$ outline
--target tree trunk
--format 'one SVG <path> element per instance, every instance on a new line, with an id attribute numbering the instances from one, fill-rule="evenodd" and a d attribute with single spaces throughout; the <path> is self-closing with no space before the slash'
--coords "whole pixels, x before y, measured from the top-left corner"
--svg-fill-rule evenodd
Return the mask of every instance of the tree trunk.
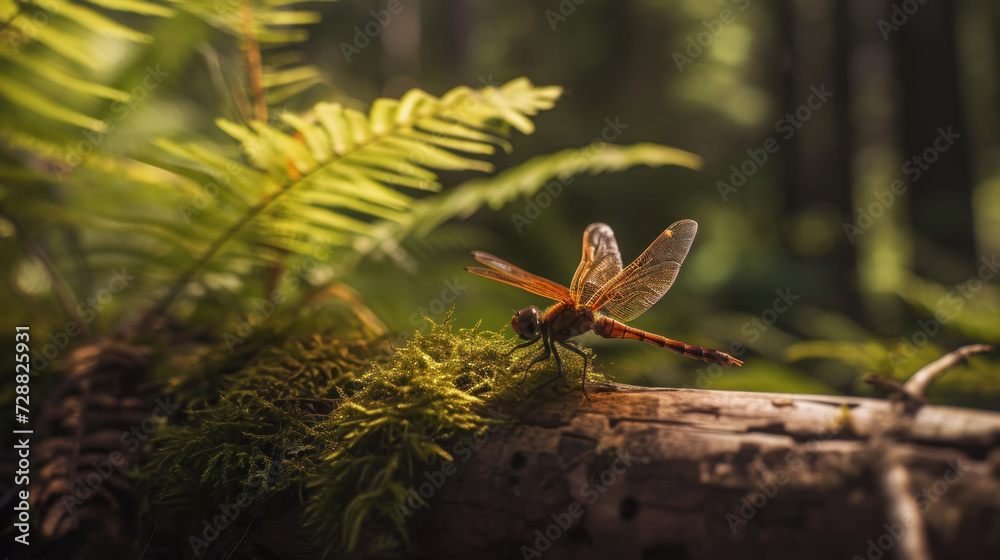
<path id="1" fill-rule="evenodd" d="M 646 388 L 612 385 L 592 388 L 589 402 L 577 391 L 541 404 L 513 425 L 494 432 L 468 456 L 455 456 L 461 468 L 441 483 L 440 473 L 427 472 L 427 480 L 441 485 L 415 488 L 430 494 L 429 507 L 413 518 L 416 547 L 425 558 L 590 558 L 601 559 L 796 558 L 923 558 L 985 558 L 996 559 L 1000 550 L 1000 413 L 939 406 L 914 406 L 905 411 L 900 402 L 844 397 Z"/>

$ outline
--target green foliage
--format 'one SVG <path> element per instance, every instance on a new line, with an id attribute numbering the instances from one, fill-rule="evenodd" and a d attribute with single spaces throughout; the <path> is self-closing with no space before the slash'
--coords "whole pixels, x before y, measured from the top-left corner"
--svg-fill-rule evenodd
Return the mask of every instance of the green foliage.
<path id="1" fill-rule="evenodd" d="M 303 0 L 267 0 L 256 2 L 244 0 L 171 0 L 174 4 L 228 35 L 247 41 L 251 39 L 260 43 L 262 63 L 261 72 L 262 85 L 267 93 L 267 103 L 273 106 L 295 98 L 311 87 L 324 83 L 324 73 L 314 64 L 300 64 L 303 54 L 291 47 L 306 40 L 309 35 L 304 26 L 321 22 L 320 12 L 302 9 Z"/>
<path id="2" fill-rule="evenodd" d="M 784 392 L 802 394 L 829 394 L 834 391 L 829 385 L 802 373 L 795 369 L 770 363 L 748 365 L 738 369 L 732 367 L 706 387 L 715 390 L 755 391 L 770 392 Z"/>
<path id="3" fill-rule="evenodd" d="M 387 362 L 374 365 L 361 381 L 362 388 L 322 424 L 329 445 L 322 456 L 322 466 L 310 484 L 314 491 L 308 515 L 317 527 L 322 541 L 331 543 L 329 549 L 355 551 L 370 542 L 385 543 L 386 538 L 373 538 L 371 531 L 384 535 L 387 531 L 404 540 L 408 539 L 405 521 L 415 513 L 407 507 L 411 487 L 418 483 L 417 474 L 429 468 L 468 457 L 456 457 L 453 453 L 472 452 L 466 445 L 445 446 L 462 439 L 482 434 L 525 403 L 534 390 L 554 376 L 551 362 L 531 371 L 530 381 L 522 385 L 520 373 L 525 369 L 533 352 L 510 354 L 511 341 L 498 333 L 461 328 L 455 335 L 447 318 L 443 324 L 432 324 L 426 335 L 419 332 Z M 580 359 L 566 359 L 567 376 L 553 390 L 578 387 L 582 364 Z"/>
<path id="4" fill-rule="evenodd" d="M 493 153 L 495 144 L 509 146 L 496 135 L 507 135 L 505 123 L 530 133 L 533 127 L 526 117 L 551 107 L 560 90 L 556 88 L 535 88 L 525 80 L 517 80 L 499 88 L 486 88 L 480 91 L 458 87 L 439 99 L 419 90 L 412 90 L 400 100 L 377 99 L 368 116 L 339 104 L 321 103 L 307 116 L 282 115 L 282 120 L 294 128 L 292 135 L 274 126 L 252 123 L 247 127 L 224 120 L 217 121 L 220 127 L 240 142 L 251 166 L 239 165 L 219 157 L 213 151 L 190 144 L 161 143 L 166 150 L 186 158 L 189 166 L 217 177 L 232 178 L 234 191 L 244 195 L 243 200 L 221 200 L 236 207 L 234 211 L 268 215 L 261 221 L 256 236 L 261 246 L 295 254 L 311 255 L 317 240 L 334 247 L 352 246 L 359 237 L 370 237 L 374 226 L 356 216 L 377 218 L 389 222 L 408 222 L 414 198 L 392 187 L 437 191 L 442 187 L 432 169 L 492 171 L 491 164 L 458 155 L 456 151 L 480 155 Z M 205 213 L 192 206 L 182 207 L 201 223 L 232 223 L 239 215 L 226 205 L 214 205 Z M 272 250 L 258 253 L 261 259 L 280 258 Z"/>
<path id="5" fill-rule="evenodd" d="M 261 356 L 225 378 L 218 396 L 188 410 L 184 423 L 164 426 L 156 434 L 156 450 L 143 477 L 151 486 L 151 495 L 162 496 L 161 503 L 180 517 L 196 512 L 207 515 L 219 503 L 231 503 L 246 492 L 255 506 L 266 503 L 288 491 L 299 492 L 314 466 L 314 457 L 321 443 L 315 425 L 336 407 L 342 397 L 352 391 L 352 385 L 367 365 L 372 353 L 365 343 L 315 334 L 311 336 L 290 339 L 279 347 L 265 348 Z M 199 368 L 193 376 L 218 375 L 219 371 Z M 183 379 L 173 378 L 175 385 L 186 385 Z"/>
<path id="6" fill-rule="evenodd" d="M 170 0 L 173 4 L 197 16 L 218 29 L 237 38 L 245 38 L 248 28 L 252 29 L 257 41 L 269 45 L 284 45 L 304 41 L 309 35 L 301 26 L 320 22 L 320 16 L 318 12 L 299 9 L 300 5 L 306 3 L 302 0 L 265 0 L 257 2 L 248 2 L 244 0 Z M 250 26 L 246 22 L 244 10 L 251 10 Z"/>
<path id="7" fill-rule="evenodd" d="M 540 156 L 488 178 L 498 163 L 516 135 L 535 133 L 535 116 L 554 107 L 563 90 L 519 78 L 498 86 L 454 88 L 438 97 L 414 88 L 397 99 L 379 98 L 363 111 L 364 103 L 331 93 L 305 98 L 306 89 L 326 81 L 322 71 L 301 61 L 294 50 L 317 17 L 292 1 L 173 0 L 168 5 L 142 0 L 59 1 L 51 4 L 0 0 L 0 99 L 5 118 L 0 134 L 0 253 L 14 272 L 3 286 L 5 298 L 19 303 L 5 322 L 32 320 L 33 329 L 59 334 L 75 323 L 81 340 L 113 334 L 124 342 L 156 348 L 146 375 L 129 383 L 159 382 L 187 408 L 158 429 L 151 455 L 137 474 L 144 501 L 180 525 L 199 522 L 223 504 L 249 498 L 253 508 L 309 503 L 309 523 L 330 552 L 399 547 L 407 541 L 407 526 L 393 508 L 422 469 L 455 458 L 448 445 L 497 425 L 489 410 L 521 404 L 556 373 L 551 361 L 523 374 L 533 351 L 508 354 L 511 343 L 501 334 L 436 325 L 388 357 L 379 322 L 347 286 L 360 259 L 385 255 L 403 263 L 407 241 L 425 239 L 448 220 L 534 194 L 554 180 L 568 186 L 573 176 L 625 170 L 642 164 L 698 166 L 693 154 L 653 144 L 618 146 L 602 143 Z M 583 363 L 574 355 L 566 355 L 567 377 L 545 391 L 578 387 Z M 72 367 L 68 350 L 53 360 L 44 382 L 57 385 Z M 302 318 L 335 298 L 344 304 L 322 323 Z"/>
<path id="8" fill-rule="evenodd" d="M 406 346 L 385 357 L 382 343 L 367 343 L 317 335 L 304 339 L 292 338 L 281 347 L 270 349 L 225 379 L 218 400 L 188 409 L 184 423 L 161 428 L 154 440 L 155 450 L 143 475 L 152 495 L 161 495 L 166 514 L 182 519 L 196 511 L 206 516 L 221 503 L 233 503 L 246 494 L 254 509 L 309 495 L 308 521 L 329 554 L 401 547 L 408 541 L 409 488 L 419 483 L 418 473 L 446 462 L 469 459 L 454 455 L 462 438 L 480 436 L 525 405 L 555 373 L 552 360 L 523 373 L 534 352 L 509 353 L 512 342 L 502 334 L 473 328 L 454 331 L 448 320 L 415 334 Z M 574 356 L 566 356 L 566 378 L 545 387 L 548 392 L 578 388 L 583 362 Z M 192 376 L 210 373 L 198 370 Z"/>
<path id="9" fill-rule="evenodd" d="M 478 91 L 463 87 L 452 90 L 440 99 L 415 89 L 399 100 L 377 99 L 368 116 L 339 104 L 320 103 L 307 115 L 282 114 L 282 120 L 294 128 L 291 134 L 273 125 L 253 122 L 246 126 L 219 119 L 218 126 L 238 140 L 249 161 L 246 165 L 217 155 L 219 150 L 193 143 L 159 142 L 165 151 L 177 157 L 176 168 L 192 177 L 211 177 L 191 201 L 178 206 L 186 221 L 196 226 L 209 243 L 198 260 L 188 266 L 176 287 L 177 291 L 225 247 L 223 261 L 261 265 L 283 263 L 294 268 L 296 261 L 288 255 L 312 258 L 319 244 L 328 258 L 334 252 L 341 261 L 353 251 L 370 246 L 377 224 L 412 224 L 414 199 L 400 189 L 437 190 L 442 187 L 433 169 L 491 171 L 491 164 L 459 155 L 458 151 L 479 155 L 494 153 L 494 144 L 510 148 L 503 139 L 512 125 L 525 133 L 534 130 L 528 117 L 552 106 L 560 88 L 536 88 L 526 80 L 515 80 L 499 88 L 487 87 Z M 191 239 L 163 236 L 160 231 L 152 233 L 181 252 Z"/>
<path id="10" fill-rule="evenodd" d="M 792 361 L 816 358 L 845 363 L 854 374 L 856 392 L 874 394 L 874 389 L 861 383 L 863 374 L 872 372 L 904 382 L 921 368 L 963 344 L 965 339 L 1000 346 L 1000 324 L 995 320 L 1000 304 L 1000 292 L 983 281 L 982 271 L 978 274 L 949 287 L 907 272 L 893 294 L 909 307 L 913 318 L 896 336 L 878 337 L 861 329 L 852 329 L 857 340 L 813 340 L 800 342 L 787 346 L 787 357 Z M 970 360 L 968 367 L 956 368 L 935 381 L 928 393 L 933 400 L 948 402 L 957 399 L 968 405 L 994 409 L 1000 398 L 1000 383 L 984 358 Z"/>
<path id="11" fill-rule="evenodd" d="M 813 340 L 794 343 L 786 348 L 788 360 L 822 359 L 846 364 L 854 374 L 854 391 L 863 394 L 874 394 L 875 390 L 862 384 L 861 379 L 865 373 L 872 372 L 901 381 L 907 380 L 918 370 L 961 345 L 964 338 L 1000 346 L 1000 330 L 995 319 L 999 300 L 992 288 L 968 281 L 949 289 L 929 281 L 910 276 L 898 295 L 912 307 L 915 318 L 908 329 L 896 336 L 879 338 L 862 332 L 862 341 Z M 951 370 L 932 385 L 928 395 L 936 401 L 951 402 L 958 400 L 972 406 L 995 408 L 1000 396 L 1000 382 L 986 360 L 976 357 L 967 366 Z"/>
<path id="12" fill-rule="evenodd" d="M 0 81 L 0 98 L 9 105 L 4 109 L 5 119 L 10 119 L 3 135 L 8 142 L 26 143 L 26 138 L 18 138 L 18 133 L 28 133 L 41 143 L 52 140 L 51 131 L 40 130 L 29 125 L 37 125 L 40 118 L 57 124 L 66 124 L 97 132 L 107 131 L 107 123 L 91 115 L 87 109 L 96 100 L 128 101 L 129 93 L 93 79 L 104 58 L 98 49 L 102 38 L 120 42 L 147 44 L 155 40 L 151 35 L 123 24 L 103 14 L 102 9 L 153 17 L 171 17 L 175 10 L 144 0 L 95 0 L 88 3 L 65 1 L 37 2 L 21 2 L 13 0 L 0 0 L 0 68 L 5 79 Z M 30 118 L 11 111 L 14 107 L 29 112 Z"/>
<path id="13" fill-rule="evenodd" d="M 388 240 L 394 243 L 406 235 L 414 233 L 423 235 L 452 217 L 466 218 L 485 205 L 496 211 L 519 197 L 530 196 L 546 186 L 553 186 L 552 192 L 561 193 L 563 188 L 573 182 L 575 176 L 586 173 L 591 175 L 623 171 L 638 164 L 656 167 L 663 165 L 675 165 L 696 169 L 701 166 L 701 158 L 694 154 L 673 148 L 647 143 L 625 146 L 596 142 L 583 148 L 564 150 L 553 154 L 537 156 L 517 167 L 487 178 L 478 178 L 467 181 L 451 192 L 421 201 L 413 213 L 414 218 L 408 223 L 397 227 L 384 228 L 379 236 L 384 244 Z"/>
<path id="14" fill-rule="evenodd" d="M 259 92 L 253 78 L 233 76 L 229 67 L 247 67 L 253 75 L 255 45 L 263 48 L 263 86 L 287 87 L 285 94 L 300 93 L 321 76 L 312 70 L 292 69 L 299 78 L 274 76 L 268 56 L 295 64 L 289 50 L 306 37 L 302 25 L 316 21 L 316 13 L 298 10 L 298 2 L 174 1 L 169 7 L 143 0 L 103 0 L 96 5 L 135 14 L 129 26 L 69 1 L 41 7 L 31 4 L 3 4 L 0 12 L 10 15 L 4 33 L 19 39 L 0 46 L 8 91 L 0 95 L 15 105 L 0 134 L 0 174 L 10 186 L 0 193 L 0 209 L 14 242 L 0 247 L 26 279 L 9 286 L 13 297 L 51 298 L 58 306 L 44 305 L 53 329 L 68 321 L 91 322 L 80 302 L 105 286 L 109 270 L 125 270 L 137 279 L 102 312 L 107 318 L 92 330 L 107 330 L 124 314 L 173 312 L 182 317 L 205 317 L 208 309 L 239 315 L 248 305 L 248 295 L 274 298 L 273 286 L 256 274 L 263 270 L 303 271 L 292 286 L 280 285 L 281 298 L 295 305 L 306 290 L 333 279 L 349 279 L 352 267 L 363 257 L 388 253 L 397 263 L 406 261 L 403 245 L 409 237 L 423 237 L 446 220 L 536 192 L 554 177 L 622 170 L 634 165 L 695 164 L 696 156 L 649 143 L 625 149 L 601 144 L 542 157 L 489 180 L 472 180 L 438 196 L 423 196 L 444 187 L 437 172 L 492 172 L 495 148 L 511 152 L 511 132 L 533 133 L 533 116 L 553 107 L 561 88 L 533 86 L 526 78 L 477 89 L 458 87 L 438 98 L 415 88 L 398 99 L 376 99 L 367 114 L 353 108 L 361 104 L 338 96 L 338 102 L 320 102 L 308 110 L 271 109 L 266 123 L 256 110 L 264 94 L 272 105 L 281 102 L 274 90 Z M 206 113 L 208 129 L 177 127 L 157 114 L 182 105 L 183 61 L 197 49 L 203 54 L 214 84 L 240 108 L 238 119 L 223 107 Z M 202 36 L 220 43 L 239 37 L 238 65 L 220 63 L 227 49 L 198 41 Z M 98 69 L 92 50 L 97 34 L 114 43 L 113 55 Z M 49 16 L 35 32 L 28 27 L 39 10 Z M 89 67 L 66 73 L 75 58 L 86 57 Z M 130 45 L 142 45 L 149 57 L 126 55 Z M 171 40 L 169 58 L 155 48 Z"/>

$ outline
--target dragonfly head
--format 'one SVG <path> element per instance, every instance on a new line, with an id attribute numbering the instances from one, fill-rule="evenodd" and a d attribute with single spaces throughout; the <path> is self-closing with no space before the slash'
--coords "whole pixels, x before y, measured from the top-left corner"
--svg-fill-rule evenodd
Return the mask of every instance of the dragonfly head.
<path id="1" fill-rule="evenodd" d="M 539 310 L 533 306 L 523 309 L 513 316 L 512 321 L 513 329 L 519 334 L 522 339 L 529 340 L 536 338 L 539 333 Z"/>

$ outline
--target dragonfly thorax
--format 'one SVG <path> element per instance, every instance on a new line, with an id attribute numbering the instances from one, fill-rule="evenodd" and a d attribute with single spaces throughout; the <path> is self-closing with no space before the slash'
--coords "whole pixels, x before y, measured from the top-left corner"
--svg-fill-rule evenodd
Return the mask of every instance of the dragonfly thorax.
<path id="1" fill-rule="evenodd" d="M 543 335 L 556 341 L 564 341 L 590 331 L 594 327 L 595 317 L 593 312 L 585 306 L 578 305 L 573 302 L 559 302 L 550 307 L 542 315 L 540 328 L 544 331 Z"/>

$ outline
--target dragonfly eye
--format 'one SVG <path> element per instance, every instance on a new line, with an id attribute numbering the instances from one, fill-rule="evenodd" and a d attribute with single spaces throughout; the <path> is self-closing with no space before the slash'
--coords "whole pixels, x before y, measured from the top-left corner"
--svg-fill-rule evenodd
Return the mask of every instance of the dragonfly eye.
<path id="1" fill-rule="evenodd" d="M 533 306 L 519 311 L 512 319 L 512 325 L 515 331 L 519 334 L 521 338 L 527 340 L 535 338 L 538 334 L 539 330 L 538 309 Z"/>

